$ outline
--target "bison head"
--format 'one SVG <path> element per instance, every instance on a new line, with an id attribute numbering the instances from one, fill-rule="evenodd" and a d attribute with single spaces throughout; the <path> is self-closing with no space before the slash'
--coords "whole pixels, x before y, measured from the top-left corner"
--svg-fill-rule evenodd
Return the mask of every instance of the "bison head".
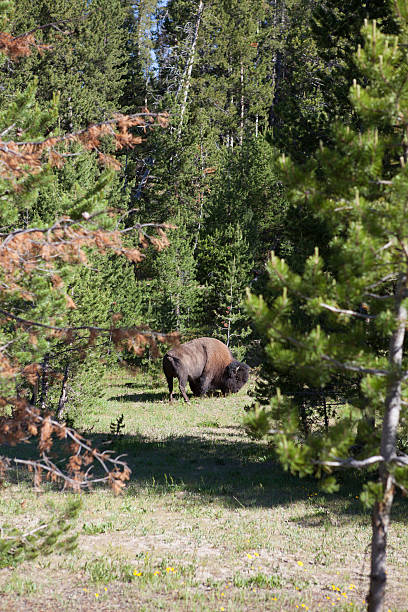
<path id="1" fill-rule="evenodd" d="M 245 385 L 248 380 L 250 368 L 247 364 L 234 360 L 225 368 L 223 378 L 223 391 L 227 393 L 236 393 Z"/>

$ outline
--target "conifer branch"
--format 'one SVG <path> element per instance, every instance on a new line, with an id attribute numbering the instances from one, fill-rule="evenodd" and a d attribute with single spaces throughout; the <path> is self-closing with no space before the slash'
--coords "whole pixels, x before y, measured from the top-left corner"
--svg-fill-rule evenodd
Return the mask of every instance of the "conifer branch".
<path id="1" fill-rule="evenodd" d="M 335 308 L 335 307 L 324 303 L 320 303 L 319 306 L 325 309 L 335 313 L 347 315 L 352 316 L 359 318 L 368 320 L 378 318 L 374 315 L 369 315 L 355 311 L 351 310 Z"/>
<path id="2" fill-rule="evenodd" d="M 158 119 L 158 124 L 162 127 L 167 124 L 169 115 L 166 112 L 160 113 L 141 112 L 128 115 L 118 114 L 112 119 L 94 123 L 86 128 L 60 136 L 50 137 L 41 140 L 33 141 L 21 141 L 13 142 L 15 145 L 23 147 L 28 145 L 35 146 L 42 146 L 46 147 L 48 144 L 53 145 L 63 142 L 72 141 L 77 139 L 82 136 L 89 134 L 90 130 L 122 124 L 128 127 L 139 127 L 144 128 L 149 127 L 154 123 L 154 119 Z M 151 121 L 141 121 L 142 117 L 151 118 Z"/>
<path id="3" fill-rule="evenodd" d="M 368 467 L 377 463 L 383 463 L 387 460 L 381 455 L 376 455 L 360 460 L 351 457 L 344 459 L 336 458 L 332 460 L 314 460 L 313 464 L 324 465 L 330 467 L 352 468 L 361 469 L 365 467 Z M 389 463 L 394 463 L 403 466 L 408 466 L 408 455 L 396 455 L 389 460 Z"/>
<path id="4" fill-rule="evenodd" d="M 357 372 L 365 374 L 369 374 L 385 376 L 389 374 L 388 370 L 384 370 L 373 368 L 368 368 L 347 363 L 342 362 L 321 352 L 320 356 L 323 361 L 326 361 L 331 363 L 340 369 Z M 286 335 L 278 331 L 280 337 L 294 345 L 304 349 L 308 349 L 307 345 L 296 339 L 292 337 Z M 408 377 L 408 372 L 404 373 L 404 377 Z M 278 330 L 274 330 L 275 332 Z"/>
<path id="5" fill-rule="evenodd" d="M 313 463 L 317 465 L 324 465 L 330 467 L 354 468 L 359 469 L 373 465 L 377 463 L 382 463 L 385 459 L 380 455 L 375 455 L 362 460 L 358 460 L 351 457 L 344 459 L 336 458 L 332 460 L 314 460 Z"/>
<path id="6" fill-rule="evenodd" d="M 7 442 L 10 438 L 14 443 L 26 441 L 33 436 L 39 436 L 39 447 L 42 451 L 40 460 L 27 460 L 15 458 L 0 457 L 0 467 L 2 472 L 10 468 L 11 463 L 25 465 L 35 472 L 35 484 L 40 485 L 42 471 L 47 472 L 53 480 L 61 480 L 68 486 L 75 490 L 87 488 L 96 483 L 109 482 L 115 492 L 119 493 L 130 476 L 131 471 L 123 459 L 123 455 L 116 457 L 111 457 L 111 451 L 100 452 L 97 448 L 92 448 L 84 438 L 74 430 L 55 420 L 50 415 L 42 416 L 39 411 L 23 400 L 11 399 L 7 401 L 15 406 L 19 416 L 11 421 L 7 416 L 0 419 L 0 436 L 2 443 Z M 67 471 L 61 470 L 50 458 L 47 453 L 52 447 L 52 434 L 59 438 L 69 440 L 71 444 L 71 455 L 68 460 Z M 105 476 L 92 478 L 90 475 L 95 459 L 105 472 Z M 3 403 L 7 402 L 6 398 L 2 398 Z"/>
<path id="7" fill-rule="evenodd" d="M 174 344 L 179 343 L 179 336 L 178 332 L 163 333 L 152 330 L 146 327 L 100 327 L 89 325 L 59 327 L 38 322 L 23 318 L 1 308 L 0 313 L 6 317 L 15 320 L 26 328 L 35 327 L 60 332 L 67 335 L 68 340 L 74 332 L 88 330 L 93 338 L 98 335 L 103 334 L 109 335 L 114 343 L 119 344 L 122 342 L 127 341 L 135 348 L 132 342 L 132 338 L 136 340 L 142 345 L 148 342 L 164 342 Z M 2 349 L 6 348 L 11 342 L 3 346 Z M 76 351 L 81 349 L 72 349 Z"/>

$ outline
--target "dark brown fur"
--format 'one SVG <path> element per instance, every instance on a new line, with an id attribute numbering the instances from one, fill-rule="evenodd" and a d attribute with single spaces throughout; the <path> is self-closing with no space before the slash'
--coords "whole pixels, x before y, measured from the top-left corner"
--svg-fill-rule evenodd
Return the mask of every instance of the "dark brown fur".
<path id="1" fill-rule="evenodd" d="M 185 389 L 188 381 L 194 395 L 201 396 L 213 389 L 220 389 L 224 394 L 238 391 L 248 380 L 249 367 L 245 364 L 234 360 L 230 350 L 226 345 L 217 339 L 204 337 L 196 339 L 178 346 L 169 351 L 163 358 L 163 368 L 168 384 L 171 402 L 173 398 L 173 378 L 178 378 L 181 392 L 185 401 L 189 401 Z"/>

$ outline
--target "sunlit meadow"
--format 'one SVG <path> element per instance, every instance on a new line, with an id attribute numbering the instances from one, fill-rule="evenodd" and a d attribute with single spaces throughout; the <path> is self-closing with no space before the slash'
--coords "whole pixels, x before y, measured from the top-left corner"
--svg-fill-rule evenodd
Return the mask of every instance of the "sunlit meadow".
<path id="1" fill-rule="evenodd" d="M 106 395 L 74 416 L 75 424 L 100 446 L 127 454 L 132 471 L 132 480 L 120 498 L 101 488 L 84 495 L 82 509 L 75 528 L 79 534 L 78 548 L 71 554 L 55 554 L 16 566 L 0 569 L 0 610 L 154 610 L 229 611 L 364 610 L 369 560 L 370 517 L 359 502 L 360 477 L 345 474 L 340 495 L 324 495 L 313 480 L 298 479 L 282 471 L 265 443 L 249 440 L 242 426 L 245 405 L 251 402 L 244 389 L 236 396 L 194 399 L 189 406 L 178 400 L 169 406 L 163 380 L 156 382 L 121 372 L 106 379 Z M 34 526 L 65 504 L 71 493 L 58 492 L 48 487 L 36 492 L 21 469 L 1 493 L 0 512 L 8 525 Z M 387 610 L 401 612 L 408 609 L 408 536 L 403 504 L 396 503 L 390 535 Z M 123 436 L 111 436 L 109 426 L 124 414 Z"/>

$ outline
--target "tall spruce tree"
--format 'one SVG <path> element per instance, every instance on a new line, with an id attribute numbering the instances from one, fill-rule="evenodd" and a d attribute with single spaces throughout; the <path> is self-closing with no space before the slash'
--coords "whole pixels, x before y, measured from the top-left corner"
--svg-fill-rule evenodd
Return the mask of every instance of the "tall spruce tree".
<path id="1" fill-rule="evenodd" d="M 154 107 L 158 100 L 156 94 L 156 60 L 154 48 L 157 37 L 158 20 L 157 15 L 159 0 L 122 0 L 123 7 L 128 7 L 127 14 L 123 25 L 126 41 L 125 53 L 126 81 L 122 98 L 120 100 L 120 106 L 127 110 L 132 110 L 136 107 Z"/>
<path id="2" fill-rule="evenodd" d="M 350 100 L 360 120 L 361 131 L 356 132 L 340 124 L 334 125 L 332 147 L 322 146 L 305 166 L 297 167 L 287 159 L 282 159 L 282 167 L 295 202 L 307 201 L 326 218 L 333 232 L 329 254 L 324 261 L 317 250 L 306 262 L 303 274 L 297 274 L 282 260 L 273 255 L 268 265 L 271 286 L 276 298 L 267 301 L 254 295 L 249 296 L 248 307 L 267 345 L 267 352 L 273 366 L 303 381 L 306 386 L 324 387 L 336 372 L 345 372 L 359 377 L 358 390 L 324 432 L 317 436 L 315 431 L 299 440 L 299 412 L 287 396 L 277 392 L 269 409 L 257 409 L 250 418 L 248 427 L 259 434 L 269 432 L 272 420 L 279 425 L 274 439 L 277 452 L 284 466 L 301 475 L 331 473 L 336 467 L 363 468 L 378 466 L 379 476 L 364 486 L 363 500 L 372 506 L 371 570 L 367 609 L 371 612 L 383 610 L 386 582 L 386 552 L 391 509 L 397 488 L 406 491 L 408 457 L 399 449 L 400 415 L 406 411 L 408 367 L 405 336 L 407 319 L 408 275 L 408 227 L 406 205 L 408 195 L 407 152 L 406 136 L 408 132 L 408 0 L 394 0 L 394 16 L 399 28 L 398 35 L 385 34 L 379 30 L 375 21 L 367 22 L 362 30 L 364 48 L 359 47 L 354 59 L 365 80 L 364 86 L 355 81 L 350 93 Z M 308 329 L 299 329 L 294 311 L 295 302 L 300 303 L 310 322 Z M 326 480 L 326 489 L 336 490 L 335 478 L 332 474 Z M 362 448 L 356 441 L 364 428 L 365 444 Z M 371 419 L 369 427 L 364 427 L 368 415 Z M 377 342 L 366 341 L 374 334 Z"/>
<path id="3" fill-rule="evenodd" d="M 130 262 L 137 262 L 142 256 L 140 249 L 128 244 L 122 216 L 116 215 L 114 209 L 104 206 L 113 172 L 109 171 L 95 179 L 91 172 L 92 187 L 75 185 L 71 205 L 66 201 L 53 210 L 41 205 L 36 208 L 40 193 L 52 187 L 52 167 L 62 167 L 66 158 L 79 160 L 77 148 L 80 144 L 89 151 L 95 151 L 103 135 L 108 131 L 119 146 L 138 144 L 139 139 L 131 135 L 127 128 L 137 125 L 147 128 L 146 120 L 139 115 L 120 118 L 84 129 L 78 134 L 55 134 L 57 108 L 55 98 L 47 105 L 40 105 L 36 99 L 36 82 L 26 85 L 24 91 L 14 94 L 0 110 L 0 177 L 2 206 L 0 213 L 2 233 L 0 248 L 1 270 L 0 296 L 1 312 L 0 388 L 1 398 L 0 438 L 3 444 L 13 445 L 37 437 L 41 460 L 0 457 L 0 471 L 2 476 L 13 463 L 31 466 L 35 474 L 35 483 L 39 485 L 43 474 L 50 474 L 77 491 L 93 482 L 109 482 L 118 493 L 131 473 L 125 463 L 93 449 L 73 430 L 59 423 L 49 414 L 45 396 L 50 351 L 63 347 L 68 351 L 85 350 L 93 345 L 99 333 L 110 336 L 113 342 L 131 345 L 139 349 L 149 332 L 140 327 L 125 330 L 101 329 L 86 325 L 74 330 L 67 325 L 70 310 L 77 307 L 70 294 L 70 284 L 77 266 L 87 264 L 90 253 L 125 255 Z M 5 0 L 0 3 L 1 50 L 0 65 L 42 49 L 31 33 L 15 37 L 6 30 L 12 23 L 12 3 Z M 36 544 L 48 553 L 63 530 L 44 525 L 44 539 L 17 531 L 10 537 L 2 535 L 1 549 L 11 561 L 21 559 L 21 552 L 35 557 Z M 65 470 L 50 452 L 55 436 L 75 444 Z M 35 406 L 27 393 L 27 386 L 35 387 L 40 373 L 42 381 L 40 407 Z M 90 477 L 90 464 L 95 458 L 106 474 L 101 478 Z M 161 249 L 167 242 L 160 229 L 161 237 L 151 240 Z M 144 249 L 149 243 L 149 236 L 145 234 L 139 246 Z M 150 334 L 150 345 L 155 345 L 154 335 Z M 142 225 L 137 225 L 132 229 L 143 231 Z"/>
<path id="4" fill-rule="evenodd" d="M 125 52 L 127 35 L 124 25 L 129 13 L 129 6 L 119 0 L 94 0 L 90 3 L 83 0 L 19 0 L 15 6 L 12 22 L 12 33 L 17 36 L 33 30 L 37 41 L 51 48 L 40 54 L 32 54 L 20 59 L 18 64 L 7 62 L 2 67 L 2 87 L 0 100 L 4 101 L 15 92 L 24 88 L 35 76 L 38 80 L 37 101 L 49 102 L 57 92 L 59 96 L 59 125 L 63 129 L 72 131 L 92 121 L 101 121 L 120 109 L 119 102 L 124 89 L 127 57 Z"/>
<path id="5" fill-rule="evenodd" d="M 170 234 L 170 245 L 162 251 L 156 254 L 152 267 L 154 279 L 150 284 L 150 290 L 147 295 L 151 298 L 153 320 L 158 328 L 167 331 L 177 331 L 184 335 L 195 331 L 197 326 L 197 316 L 201 292 L 196 277 L 196 264 L 194 258 L 192 240 L 181 214 L 175 220 L 176 229 Z"/>
<path id="6" fill-rule="evenodd" d="M 358 122 L 358 118 L 353 111 L 348 95 L 348 86 L 352 79 L 358 76 L 360 81 L 363 77 L 354 59 L 354 54 L 358 44 L 362 44 L 363 40 L 360 31 L 365 19 L 375 19 L 380 23 L 383 30 L 389 33 L 396 33 L 396 25 L 389 0 L 351 0 L 346 5 L 338 0 L 325 0 L 316 4 L 313 8 L 310 24 L 312 36 L 317 46 L 317 52 L 322 61 L 318 69 L 317 77 L 322 83 L 322 94 L 324 101 L 325 117 L 328 124 L 337 117 L 348 123 Z M 320 131 L 320 137 L 326 138 L 330 136 L 322 125 Z"/>

